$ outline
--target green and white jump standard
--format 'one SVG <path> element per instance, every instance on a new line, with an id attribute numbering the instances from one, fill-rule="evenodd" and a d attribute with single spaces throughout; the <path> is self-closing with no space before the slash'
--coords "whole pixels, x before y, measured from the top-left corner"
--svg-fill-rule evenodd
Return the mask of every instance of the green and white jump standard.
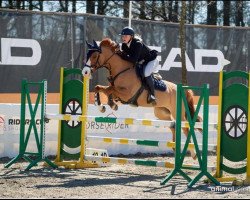
<path id="1" fill-rule="evenodd" d="M 19 150 L 19 154 L 9 162 L 5 166 L 6 169 L 19 160 L 23 158 L 30 163 L 25 170 L 30 170 L 33 166 L 37 166 L 37 162 L 44 161 L 49 165 L 54 168 L 58 167 L 47 158 L 45 156 L 45 120 L 46 106 L 47 84 L 46 80 L 39 82 L 27 82 L 26 78 L 22 82 L 21 97 L 20 131 Z M 36 152 L 32 152 L 27 150 L 28 144 L 29 146 L 30 138 L 31 134 L 34 134 L 37 150 Z M 29 126 L 27 132 L 25 128 L 26 120 L 26 101 L 28 104 L 28 110 L 30 114 L 31 118 Z M 38 90 L 37 95 L 36 101 L 34 106 L 32 106 L 32 102 L 30 94 L 30 89 L 34 89 Z M 37 130 L 36 123 L 36 117 L 38 114 L 39 103 L 41 108 L 40 121 L 40 131 Z"/>
<path id="2" fill-rule="evenodd" d="M 235 71 L 231 72 L 220 72 L 219 102 L 218 115 L 218 123 L 217 146 L 217 164 L 215 177 L 222 182 L 229 182 L 234 181 L 235 184 L 244 185 L 250 185 L 250 122 L 249 118 L 250 108 L 250 73 L 245 72 L 241 71 Z M 237 177 L 228 176 L 224 176 L 223 172 L 236 175 L 246 173 L 246 178 L 242 181 L 237 179 Z M 228 162 L 224 162 L 225 159 L 233 163 L 237 162 L 239 163 L 238 167 L 234 167 Z M 239 162 L 245 161 L 246 159 L 246 164 L 239 165 L 241 164 Z"/>

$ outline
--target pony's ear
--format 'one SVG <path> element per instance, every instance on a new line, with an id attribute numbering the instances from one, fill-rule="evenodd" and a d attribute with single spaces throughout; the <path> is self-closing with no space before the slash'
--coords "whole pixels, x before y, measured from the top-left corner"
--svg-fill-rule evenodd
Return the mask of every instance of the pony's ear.
<path id="1" fill-rule="evenodd" d="M 94 48 L 98 50 L 100 53 L 101 51 L 101 49 L 98 45 L 95 40 L 93 40 L 93 44 Z"/>
<path id="2" fill-rule="evenodd" d="M 98 49 L 99 47 L 94 39 L 93 42 L 94 47 Z"/>
<path id="3" fill-rule="evenodd" d="M 93 44 L 92 46 L 91 44 L 87 42 L 87 41 L 86 39 L 86 43 L 89 49 L 92 49 L 93 48 Z"/>

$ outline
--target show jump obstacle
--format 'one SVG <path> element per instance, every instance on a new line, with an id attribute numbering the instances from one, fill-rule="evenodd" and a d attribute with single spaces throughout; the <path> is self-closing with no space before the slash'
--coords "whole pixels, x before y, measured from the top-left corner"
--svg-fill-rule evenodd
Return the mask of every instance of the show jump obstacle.
<path id="1" fill-rule="evenodd" d="M 40 161 L 46 161 L 51 167 L 64 166 L 70 168 L 83 168 L 100 167 L 96 162 L 100 162 L 124 164 L 130 164 L 160 167 L 173 168 L 173 170 L 160 184 L 164 184 L 172 178 L 175 174 L 179 173 L 189 182 L 188 186 L 191 187 L 205 175 L 218 186 L 219 182 L 208 172 L 207 160 L 208 138 L 208 127 L 214 128 L 216 124 L 208 124 L 209 96 L 209 89 L 207 84 L 200 87 L 191 87 L 178 85 L 177 96 L 177 117 L 176 121 L 153 120 L 143 119 L 121 118 L 115 118 L 92 116 L 88 116 L 87 110 L 89 95 L 89 82 L 88 77 L 83 77 L 80 69 L 69 69 L 61 68 L 59 114 L 46 114 L 46 81 L 38 84 L 42 85 L 38 93 L 39 99 L 37 99 L 33 110 L 31 103 L 29 91 L 22 89 L 20 144 L 19 155 L 4 167 L 8 167 L 22 157 L 32 163 L 25 169 L 27 170 L 34 166 Z M 150 146 L 159 146 L 164 144 L 164 141 L 141 140 L 121 138 L 107 138 L 87 136 L 86 123 L 92 121 L 106 123 L 122 123 L 130 125 L 135 125 L 172 127 L 176 127 L 176 143 L 165 142 L 166 147 L 175 147 L 175 163 L 159 161 L 128 159 L 112 157 L 95 156 L 86 154 L 86 144 L 87 140 L 97 140 L 111 143 L 114 142 L 127 145 L 132 144 Z M 45 135 L 44 128 L 46 118 L 59 120 L 57 157 L 54 164 L 44 157 L 44 139 Z M 225 80 L 236 76 L 235 74 L 221 75 L 220 80 L 220 94 L 221 98 L 219 110 L 220 117 L 219 120 L 219 131 L 223 130 L 224 124 L 229 123 L 222 113 L 229 108 L 224 106 L 224 104 L 231 106 L 236 105 L 236 102 L 225 103 L 228 98 L 232 100 L 245 95 L 246 92 L 249 100 L 249 90 L 243 89 L 233 85 L 231 87 L 242 92 L 234 98 L 227 96 L 228 91 L 223 84 L 221 80 Z M 228 150 L 227 143 L 233 146 L 234 141 L 225 139 L 225 136 L 218 134 L 218 146 L 217 144 L 218 157 L 216 177 L 228 181 L 232 179 L 222 177 L 222 171 L 227 171 L 241 173 L 241 172 L 249 171 L 247 165 L 244 169 L 235 170 L 228 170 L 229 167 L 225 167 L 222 157 L 226 155 L 228 160 L 228 151 L 237 147 L 232 146 Z M 201 94 L 197 106 L 193 119 L 190 115 L 185 94 L 186 89 L 198 90 Z M 184 164 L 184 158 L 189 147 L 196 150 L 199 166 Z M 37 145 L 38 153 L 29 153 L 26 149 L 30 134 L 33 128 Z M 25 110 L 26 98 L 27 96 L 31 117 L 31 123 L 28 129 L 28 133 L 24 135 L 25 129 Z M 40 97 L 41 99 L 41 120 L 40 141 L 38 132 L 35 126 L 35 119 Z M 248 114 L 245 112 L 233 123 L 235 128 L 238 124 L 243 125 L 243 132 L 247 129 L 249 134 L 249 124 L 243 123 L 238 119 L 243 117 L 247 118 Z M 189 133 L 183 148 L 181 142 L 181 129 L 184 127 L 189 128 Z M 198 145 L 197 139 L 194 130 L 197 128 L 203 128 L 202 141 L 202 145 Z M 200 173 L 192 180 L 184 170 L 197 170 Z M 203 123 L 195 122 L 203 102 Z M 182 104 L 184 104 L 186 114 L 188 119 L 185 123 L 181 121 Z M 249 112 L 249 101 L 244 99 L 245 104 L 238 107 Z M 232 151 L 233 157 L 233 161 L 238 160 L 245 159 L 246 155 L 239 158 Z M 243 141 L 241 145 L 244 143 L 245 147 L 249 146 L 246 137 L 240 137 Z M 241 72 L 236 72 L 237 75 L 244 74 L 239 77 L 249 78 L 249 75 Z M 34 162 L 27 155 L 34 155 L 38 157 Z M 247 172 L 247 177 L 249 177 L 250 172 Z M 192 138 L 193 144 L 189 144 Z M 230 132 L 232 128 L 229 127 L 230 130 L 225 133 Z M 31 84 L 26 81 L 26 85 Z M 249 156 L 249 149 L 247 153 Z M 244 105 L 247 104 L 248 108 Z"/>
<path id="2" fill-rule="evenodd" d="M 160 167 L 174 168 L 174 173 L 179 173 L 190 182 L 190 187 L 194 184 L 204 175 L 216 184 L 220 184 L 207 171 L 207 164 L 208 110 L 208 88 L 207 84 L 202 87 L 190 87 L 178 85 L 177 100 L 177 121 L 150 120 L 146 119 L 141 119 L 121 118 L 123 119 L 93 116 L 87 116 L 87 108 L 89 96 L 89 81 L 87 77 L 82 77 L 81 70 L 79 69 L 67 69 L 61 68 L 59 115 L 47 114 L 45 109 L 46 99 L 45 90 L 42 92 L 44 93 L 42 103 L 41 119 L 43 126 L 45 123 L 45 119 L 55 119 L 59 120 L 58 149 L 55 164 L 47 161 L 44 157 L 44 128 L 40 130 L 43 137 L 43 142 L 41 142 L 37 145 L 39 150 L 43 150 L 42 158 L 38 159 L 29 166 L 27 170 L 34 166 L 39 161 L 44 160 L 49 163 L 52 167 L 61 166 L 80 168 L 98 167 L 98 164 L 92 162 L 94 161 L 98 161 L 122 164 L 130 164 Z M 170 127 L 175 127 L 177 131 L 176 133 L 177 139 L 181 139 L 181 131 L 182 127 L 190 128 L 190 133 L 185 143 L 183 151 L 181 151 L 181 140 L 175 144 L 176 154 L 176 159 L 175 164 L 167 162 L 148 160 L 143 160 L 129 159 L 110 157 L 103 157 L 90 155 L 86 155 L 86 137 L 87 139 L 86 124 L 88 121 L 92 121 L 106 123 L 114 123 L 121 122 L 125 124 L 132 125 L 157 126 Z M 199 90 L 202 94 L 194 117 L 191 118 L 184 91 L 188 89 Z M 193 147 L 196 150 L 199 163 L 199 166 L 184 164 L 183 161 L 187 151 L 191 137 L 194 142 Z M 195 128 L 203 128 L 203 142 L 202 149 L 200 151 L 194 131 Z M 201 172 L 199 174 L 193 181 L 182 169 L 197 170 Z M 200 107 L 204 100 L 203 106 L 204 108 L 203 113 L 204 123 L 196 123 L 196 121 Z M 189 121 L 181 122 L 181 108 L 182 101 L 183 101 Z M 156 146 L 157 141 L 144 140 L 140 145 Z M 26 151 L 26 145 L 20 152 L 21 157 Z M 23 126 L 25 126 L 25 113 L 23 113 L 21 117 L 23 118 Z M 36 111 L 39 103 L 38 99 L 35 104 L 35 111 Z M 35 121 L 35 115 L 31 113 L 32 121 Z M 8 167 L 16 161 L 15 159 L 5 167 Z M 163 184 L 171 178 L 167 178 L 161 183 Z M 30 99 L 28 102 L 29 107 L 32 105 Z M 25 106 L 26 101 L 22 101 L 22 106 Z M 124 139 L 122 144 L 124 144 L 129 140 Z M 27 95 L 29 100 L 29 93 L 27 90 Z M 37 131 L 35 129 L 35 137 L 37 135 Z M 28 142 L 29 136 L 28 138 L 24 140 Z M 72 149 L 77 153 L 72 153 Z M 43 89 L 47 87 L 40 87 Z"/>

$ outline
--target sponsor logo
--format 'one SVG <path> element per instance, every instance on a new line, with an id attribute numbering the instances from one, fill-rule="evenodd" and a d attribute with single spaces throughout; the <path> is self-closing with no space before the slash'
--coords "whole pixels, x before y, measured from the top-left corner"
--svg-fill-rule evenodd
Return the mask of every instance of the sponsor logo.
<path id="1" fill-rule="evenodd" d="M 128 129 L 129 127 L 128 125 L 120 123 L 106 123 L 88 122 L 86 126 L 87 129 L 96 130 L 106 130 L 108 134 L 109 133 L 112 134 L 112 131 L 119 129 Z M 112 117 L 117 118 L 113 112 L 109 114 L 105 117 Z"/>
<path id="2" fill-rule="evenodd" d="M 9 119 L 8 121 L 8 125 L 20 125 L 21 121 L 20 119 Z M 25 121 L 25 125 L 30 125 L 31 121 L 30 119 L 26 119 Z M 40 119 L 36 119 L 35 122 L 36 125 L 40 125 L 41 124 L 41 120 Z"/>
<path id="3" fill-rule="evenodd" d="M 39 43 L 36 40 L 32 39 L 27 39 L 7 38 L 1 38 L 1 47 L 0 45 L 1 50 L 0 61 L 0 65 L 12 65 L 19 66 L 23 65 L 30 66 L 34 66 L 38 64 L 40 62 L 42 54 L 41 47 Z M 28 57 L 20 56 L 13 56 L 12 53 L 12 48 L 27 48 L 32 50 L 32 55 Z"/>
<path id="4" fill-rule="evenodd" d="M 194 63 L 192 63 L 187 53 L 185 53 L 187 71 L 194 72 L 220 72 L 223 68 L 225 66 L 231 63 L 230 62 L 230 61 L 225 59 L 224 55 L 220 50 L 204 49 L 195 49 L 194 52 Z M 169 53 L 163 65 L 162 65 L 160 70 L 167 71 L 168 71 L 172 68 L 181 68 L 182 66 L 181 61 L 176 61 L 177 58 L 181 58 L 181 49 L 179 48 L 172 48 Z M 151 48 L 157 50 L 160 54 L 161 50 L 161 47 L 150 46 Z M 210 63 L 204 63 L 205 59 L 209 60 Z M 160 62 L 162 59 L 160 55 L 159 54 L 158 58 Z"/>

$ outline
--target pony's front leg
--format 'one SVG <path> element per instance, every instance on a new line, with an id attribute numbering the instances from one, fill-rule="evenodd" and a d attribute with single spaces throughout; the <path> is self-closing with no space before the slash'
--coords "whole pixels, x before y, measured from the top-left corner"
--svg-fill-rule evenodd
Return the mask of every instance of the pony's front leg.
<path id="1" fill-rule="evenodd" d="M 113 94 L 110 94 L 108 97 L 108 104 L 111 108 L 112 109 L 116 111 L 118 110 L 118 106 L 115 102 L 113 96 Z"/>
<path id="2" fill-rule="evenodd" d="M 101 103 L 100 97 L 100 93 L 98 92 L 96 93 L 95 91 L 95 105 L 98 106 L 99 111 L 103 113 L 106 111 L 106 107 Z"/>
<path id="3" fill-rule="evenodd" d="M 95 103 L 98 107 L 100 111 L 100 112 L 104 113 L 106 111 L 106 107 L 101 103 L 100 94 L 101 91 L 108 99 L 108 100 L 107 104 L 112 108 L 110 109 L 117 110 L 118 108 L 117 104 L 113 101 L 113 96 L 112 94 L 114 90 L 112 86 L 105 86 L 97 85 L 95 88 Z"/>

